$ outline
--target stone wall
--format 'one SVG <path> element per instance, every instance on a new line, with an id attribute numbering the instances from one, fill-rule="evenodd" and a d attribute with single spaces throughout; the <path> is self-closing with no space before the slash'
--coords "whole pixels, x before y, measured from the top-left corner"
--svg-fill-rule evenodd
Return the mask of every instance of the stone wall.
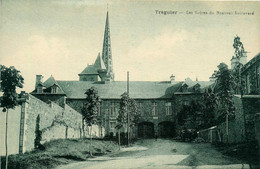
<path id="1" fill-rule="evenodd" d="M 227 131 L 226 125 L 227 127 L 226 122 L 223 123 L 217 126 L 217 130 L 220 137 L 221 138 L 217 137 L 218 141 L 232 143 L 239 143 L 244 142 L 246 141 L 245 130 L 244 111 L 242 100 L 240 97 L 241 96 L 234 96 L 233 100 L 235 105 L 235 119 L 228 122 L 228 137 L 227 139 L 227 134 L 226 129 Z"/>
<path id="2" fill-rule="evenodd" d="M 62 107 L 57 104 L 48 100 L 49 104 L 48 104 L 29 94 L 14 110 L 12 109 L 9 110 L 8 123 L 8 154 L 14 154 L 23 153 L 34 149 L 34 144 L 36 123 L 36 119 L 39 114 L 40 118 L 40 129 L 42 132 L 42 138 L 41 143 L 56 139 L 78 138 L 83 137 L 84 132 L 86 137 L 90 137 L 89 129 L 85 125 L 85 132 L 83 131 L 82 126 L 82 115 L 66 104 Z M 0 107 L 0 154 L 5 156 L 5 114 Z M 99 137 L 105 134 L 104 127 L 101 132 L 100 126 L 94 125 L 92 131 L 93 137 Z"/>
<path id="3" fill-rule="evenodd" d="M 257 113 L 255 116 L 255 121 L 254 119 L 255 125 L 255 136 L 257 137 L 255 137 L 258 143 L 259 146 L 260 144 L 260 113 Z"/>
<path id="4" fill-rule="evenodd" d="M 244 110 L 241 97 L 239 96 L 234 96 L 233 99 L 235 106 L 235 119 L 233 120 L 228 121 L 228 136 L 227 133 L 227 127 L 226 122 L 220 124 L 211 128 L 202 130 L 198 132 L 198 136 L 201 137 L 208 142 L 212 142 L 237 143 L 246 142 L 245 125 L 244 114 Z"/>
<path id="5" fill-rule="evenodd" d="M 243 103 L 243 105 L 245 113 L 246 132 L 246 135 L 247 141 L 251 141 L 256 139 L 256 133 L 255 129 L 258 128 L 256 125 L 257 124 L 256 119 L 256 115 L 260 113 L 260 95 L 250 96 L 251 95 L 246 95 L 242 97 Z"/>

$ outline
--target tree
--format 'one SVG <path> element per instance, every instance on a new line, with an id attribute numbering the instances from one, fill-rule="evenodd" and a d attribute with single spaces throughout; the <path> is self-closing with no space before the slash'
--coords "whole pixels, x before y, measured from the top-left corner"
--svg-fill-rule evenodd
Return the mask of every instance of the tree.
<path id="1" fill-rule="evenodd" d="M 116 127 L 118 130 L 118 134 L 119 150 L 120 148 L 120 131 L 124 124 L 126 124 L 127 120 L 127 107 L 129 102 L 129 98 L 127 94 L 128 93 L 123 93 L 121 96 L 120 102 L 120 106 L 117 120 L 118 123 Z"/>
<path id="2" fill-rule="evenodd" d="M 215 115 L 215 111 L 217 107 L 218 103 L 216 94 L 215 94 L 211 88 L 209 88 L 205 90 L 203 97 L 203 128 L 207 128 L 212 126 L 216 124 Z"/>
<path id="3" fill-rule="evenodd" d="M 232 119 L 234 119 L 235 114 L 234 113 L 235 109 L 233 101 L 233 94 L 232 89 L 233 91 L 233 86 L 235 85 L 233 76 L 232 76 L 231 72 L 228 68 L 228 67 L 225 63 L 221 63 L 218 67 L 219 69 L 217 75 L 217 80 L 219 84 L 217 90 L 218 90 L 218 94 L 217 94 L 219 101 L 219 114 L 218 121 L 220 122 L 224 122 L 226 119 L 226 126 L 227 142 L 228 140 L 228 121 Z"/>
<path id="4" fill-rule="evenodd" d="M 133 129 L 129 131 L 132 132 L 132 136 L 133 135 L 133 131 L 137 125 L 141 116 L 140 113 L 140 111 L 139 111 L 135 100 L 130 98 L 129 101 L 129 109 L 130 123 L 130 127 Z"/>
<path id="5" fill-rule="evenodd" d="M 0 89 L 3 93 L 3 96 L 1 102 L 1 107 L 3 107 L 3 112 L 6 112 L 6 132 L 5 136 L 6 152 L 6 169 L 8 168 L 8 148 L 7 144 L 8 128 L 8 109 L 14 109 L 15 107 L 18 103 L 18 94 L 16 93 L 16 89 L 17 87 L 21 88 L 23 87 L 24 79 L 20 74 L 20 71 L 15 69 L 16 68 L 12 66 L 8 68 L 3 65 L 0 65 L 1 77 L 1 82 L 0 80 L 1 85 L 1 89 Z"/>
<path id="6" fill-rule="evenodd" d="M 233 69 L 231 72 L 231 74 L 233 77 L 234 85 L 233 87 L 235 94 L 239 94 L 243 95 L 243 87 L 245 82 L 242 80 L 241 75 L 241 70 L 243 66 L 243 64 L 239 63 L 237 63 L 237 64 Z"/>
<path id="7" fill-rule="evenodd" d="M 132 133 L 133 133 L 133 130 L 135 126 L 136 126 L 138 122 L 140 117 L 140 113 L 138 110 L 137 105 L 134 99 L 131 99 L 126 92 L 121 95 L 120 104 L 119 112 L 118 116 L 117 121 L 118 122 L 117 127 L 119 135 L 119 140 L 120 138 L 120 129 L 123 127 L 124 123 L 128 127 L 133 129 L 127 132 Z M 129 117 L 129 122 L 128 120 Z"/>
<path id="8" fill-rule="evenodd" d="M 200 102 L 201 101 L 196 100 L 192 100 L 190 104 L 188 105 L 183 105 L 181 111 L 179 112 L 177 116 L 178 122 L 179 125 L 185 128 L 192 129 L 198 129 L 200 126 L 200 122 L 202 118 L 202 106 Z"/>
<path id="9" fill-rule="evenodd" d="M 98 109 L 97 107 L 99 102 L 100 102 L 98 94 L 98 91 L 93 87 L 92 87 L 85 92 L 86 96 L 86 102 L 83 107 L 82 110 L 83 119 L 86 123 L 87 126 L 90 127 L 90 142 L 89 146 L 90 156 L 92 156 L 92 126 L 96 123 L 97 119 L 97 115 Z"/>

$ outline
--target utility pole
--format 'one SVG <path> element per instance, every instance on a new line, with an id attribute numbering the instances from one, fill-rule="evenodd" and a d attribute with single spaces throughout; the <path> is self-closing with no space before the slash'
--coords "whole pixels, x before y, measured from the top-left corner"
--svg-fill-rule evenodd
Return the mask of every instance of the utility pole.
<path id="1" fill-rule="evenodd" d="M 130 127 L 129 129 L 130 125 L 129 124 L 130 120 L 129 117 L 130 119 L 129 115 L 130 117 L 129 112 L 129 103 L 128 101 L 127 108 L 127 145 L 129 145 L 130 133 Z M 127 73 L 127 95 L 129 99 L 129 70 Z"/>

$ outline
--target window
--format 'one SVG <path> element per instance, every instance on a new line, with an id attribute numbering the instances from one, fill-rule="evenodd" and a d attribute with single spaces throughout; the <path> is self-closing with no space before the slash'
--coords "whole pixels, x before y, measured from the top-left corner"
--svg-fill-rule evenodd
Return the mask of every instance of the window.
<path id="1" fill-rule="evenodd" d="M 101 116 L 101 103 L 97 103 L 97 115 L 100 116 Z"/>
<path id="2" fill-rule="evenodd" d="M 38 86 L 37 89 L 37 93 L 43 93 L 43 87 L 42 86 Z"/>
<path id="3" fill-rule="evenodd" d="M 200 92 L 200 86 L 201 85 L 197 84 L 193 87 L 193 91 L 196 92 Z"/>
<path id="4" fill-rule="evenodd" d="M 157 116 L 157 103 L 154 102 L 152 106 L 152 116 Z"/>
<path id="5" fill-rule="evenodd" d="M 56 93 L 57 91 L 57 85 L 53 85 L 51 89 L 51 93 Z"/>
<path id="6" fill-rule="evenodd" d="M 116 122 L 110 122 L 110 129 L 114 129 L 116 125 Z"/>
<path id="7" fill-rule="evenodd" d="M 142 102 L 140 102 L 138 103 L 139 111 L 141 116 L 144 116 L 142 104 Z"/>
<path id="8" fill-rule="evenodd" d="M 183 86 L 181 88 L 181 92 L 187 92 L 188 86 L 187 84 L 183 84 Z"/>
<path id="9" fill-rule="evenodd" d="M 116 111 L 115 107 L 115 103 L 113 101 L 110 106 L 110 116 L 115 116 Z"/>
<path id="10" fill-rule="evenodd" d="M 172 113 L 171 108 L 171 102 L 169 102 L 165 104 L 166 108 L 166 115 L 171 115 L 172 114 L 171 111 Z"/>

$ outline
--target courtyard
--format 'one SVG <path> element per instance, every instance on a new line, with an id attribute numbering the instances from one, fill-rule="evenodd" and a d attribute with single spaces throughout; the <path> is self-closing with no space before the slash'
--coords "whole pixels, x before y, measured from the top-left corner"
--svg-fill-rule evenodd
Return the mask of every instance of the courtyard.
<path id="1" fill-rule="evenodd" d="M 90 169 L 115 168 L 113 169 L 122 168 L 168 168 L 206 168 L 204 169 L 213 168 L 220 168 L 218 169 L 231 168 L 237 169 L 240 168 L 249 168 L 249 164 L 243 164 L 243 162 L 237 159 L 223 155 L 223 154 L 215 149 L 211 144 L 205 143 L 177 142 L 173 140 L 163 139 L 143 139 L 145 140 L 140 140 L 135 143 L 130 147 L 126 147 L 117 152 L 108 155 L 97 157 L 91 158 L 86 161 L 82 162 L 72 163 L 68 165 L 59 166 L 57 169 L 69 169 L 74 168 L 81 169 L 85 169 L 92 168 Z"/>

